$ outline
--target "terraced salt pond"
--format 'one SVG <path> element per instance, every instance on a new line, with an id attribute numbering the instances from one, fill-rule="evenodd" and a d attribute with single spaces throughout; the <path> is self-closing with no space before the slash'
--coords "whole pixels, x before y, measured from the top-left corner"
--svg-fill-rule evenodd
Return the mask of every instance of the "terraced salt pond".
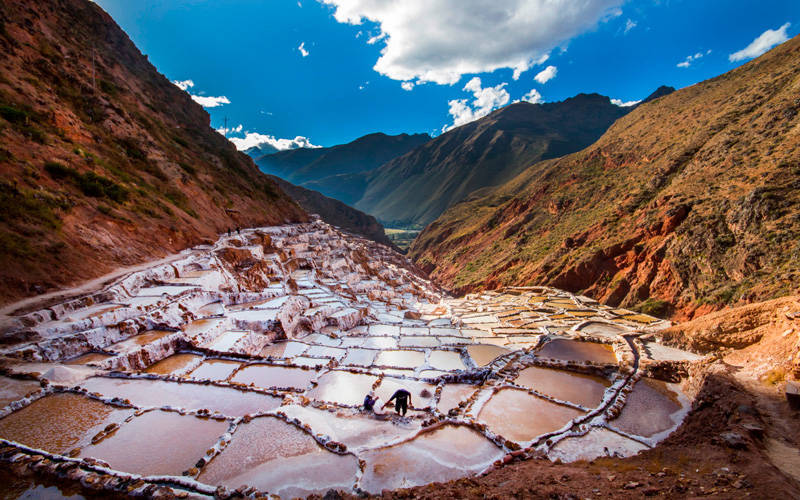
<path id="1" fill-rule="evenodd" d="M 353 494 L 372 493 L 453 479 L 484 471 L 516 449 L 522 460 L 538 453 L 563 461 L 630 455 L 654 447 L 680 424 L 691 402 L 678 386 L 651 377 L 702 358 L 653 341 L 663 322 L 547 287 L 513 288 L 452 299 L 409 270 L 401 256 L 375 244 L 346 236 L 319 222 L 246 232 L 192 252 L 176 263 L 128 277 L 104 292 L 114 302 L 63 306 L 65 312 L 53 321 L 51 311 L 25 319 L 44 340 L 5 349 L 1 354 L 15 361 L 0 379 L 0 437 L 24 454 L 42 450 L 59 456 L 92 457 L 113 471 L 144 475 L 142 490 L 151 483 L 211 498 L 219 486 L 231 490 L 246 484 L 251 494 L 272 494 L 287 498 L 339 490 Z M 412 400 L 406 417 L 398 416 L 389 400 L 400 388 L 409 391 Z M 228 250 L 252 253 L 246 265 L 225 261 Z M 361 408 L 366 394 L 377 397 L 374 413 Z M 26 359 L 32 351 L 44 359 Z"/>

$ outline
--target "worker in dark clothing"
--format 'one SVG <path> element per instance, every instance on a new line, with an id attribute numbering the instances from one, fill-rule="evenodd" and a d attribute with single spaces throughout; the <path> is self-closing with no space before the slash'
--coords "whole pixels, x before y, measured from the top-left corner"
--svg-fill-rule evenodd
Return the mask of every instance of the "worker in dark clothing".
<path id="1" fill-rule="evenodd" d="M 377 400 L 374 396 L 372 392 L 369 392 L 365 397 L 363 402 L 363 406 L 365 411 L 374 412 L 374 405 Z"/>
<path id="2" fill-rule="evenodd" d="M 395 408 L 396 412 L 402 416 L 405 416 L 409 406 L 412 406 L 411 399 L 411 393 L 404 389 L 398 389 L 392 396 L 383 406 L 384 408 L 390 404 L 394 399 L 395 403 Z"/>

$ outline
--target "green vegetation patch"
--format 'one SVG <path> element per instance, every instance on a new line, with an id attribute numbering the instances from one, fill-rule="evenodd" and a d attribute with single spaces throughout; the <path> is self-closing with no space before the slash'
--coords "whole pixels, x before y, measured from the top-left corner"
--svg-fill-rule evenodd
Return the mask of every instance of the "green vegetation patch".
<path id="1" fill-rule="evenodd" d="M 57 162 L 46 162 L 44 166 L 46 172 L 53 178 L 57 180 L 68 180 L 81 190 L 87 196 L 101 198 L 106 198 L 119 203 L 126 201 L 129 195 L 128 190 L 124 187 L 107 178 L 94 173 L 95 172 L 80 173 L 75 169 Z"/>

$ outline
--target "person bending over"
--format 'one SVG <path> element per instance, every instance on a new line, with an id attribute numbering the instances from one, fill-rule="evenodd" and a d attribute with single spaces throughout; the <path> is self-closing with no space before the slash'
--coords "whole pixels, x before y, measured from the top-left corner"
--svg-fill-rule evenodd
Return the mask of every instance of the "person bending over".
<path id="1" fill-rule="evenodd" d="M 411 397 L 411 393 L 404 389 L 398 389 L 391 397 L 383 406 L 382 408 L 384 408 L 390 404 L 394 399 L 395 403 L 395 409 L 398 414 L 402 416 L 406 415 L 408 407 L 412 406 Z"/>

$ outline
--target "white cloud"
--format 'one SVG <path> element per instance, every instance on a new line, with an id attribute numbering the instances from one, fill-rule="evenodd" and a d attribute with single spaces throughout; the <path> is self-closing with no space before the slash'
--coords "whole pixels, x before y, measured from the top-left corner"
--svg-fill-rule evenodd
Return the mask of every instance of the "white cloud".
<path id="1" fill-rule="evenodd" d="M 301 43 L 297 49 L 300 52 L 302 57 L 306 57 L 310 54 L 309 53 L 304 47 L 304 42 L 301 42 Z"/>
<path id="2" fill-rule="evenodd" d="M 704 57 L 704 53 L 699 52 L 692 55 L 687 56 L 685 60 L 677 64 L 677 67 L 683 68 L 687 68 L 695 61 L 703 57 Z M 705 54 L 706 55 L 711 54 L 710 48 Z"/>
<path id="3" fill-rule="evenodd" d="M 289 149 L 310 148 L 317 148 L 322 146 L 313 145 L 308 137 L 297 136 L 293 139 L 280 139 L 270 135 L 262 134 L 255 132 L 246 132 L 244 137 L 229 137 L 228 139 L 235 145 L 238 150 L 242 151 L 254 147 L 265 145 L 265 144 L 280 151 Z"/>
<path id="4" fill-rule="evenodd" d="M 414 88 L 415 84 L 413 82 L 409 81 L 406 81 L 401 83 L 401 87 L 403 90 L 410 91 Z"/>
<path id="5" fill-rule="evenodd" d="M 544 84 L 555 77 L 557 74 L 557 67 L 550 65 L 536 75 L 533 79 L 540 83 Z"/>
<path id="6" fill-rule="evenodd" d="M 496 86 L 483 89 L 480 77 L 474 77 L 466 83 L 463 89 L 472 93 L 474 99 L 470 103 L 468 99 L 458 99 L 448 101 L 449 113 L 453 118 L 453 123 L 443 127 L 442 131 L 445 132 L 459 126 L 475 120 L 487 115 L 492 111 L 508 103 L 510 99 L 509 93 L 504 88 L 508 83 L 501 83 Z"/>
<path id="7" fill-rule="evenodd" d="M 641 100 L 630 101 L 626 101 L 626 102 L 619 99 L 610 99 L 611 103 L 617 106 L 622 107 L 628 107 L 633 106 L 641 102 Z"/>
<path id="8" fill-rule="evenodd" d="M 189 88 L 190 88 L 194 86 L 194 82 L 193 81 L 189 79 L 190 80 L 176 81 L 178 80 L 174 81 L 171 82 L 182 90 L 185 91 Z"/>
<path id="9" fill-rule="evenodd" d="M 218 129 L 215 130 L 222 135 L 226 135 L 230 133 L 241 133 L 243 129 L 243 125 L 239 124 L 238 126 L 229 128 L 221 127 Z"/>
<path id="10" fill-rule="evenodd" d="M 464 74 L 489 72 L 502 68 L 513 68 L 515 79 L 555 48 L 573 37 L 586 31 L 620 11 L 616 8 L 625 0 L 505 0 L 501 2 L 486 0 L 407 0 L 394 2 L 373 0 L 319 0 L 336 8 L 333 15 L 338 22 L 359 25 L 366 21 L 375 22 L 385 37 L 385 45 L 374 67 L 377 72 L 395 80 L 433 82 L 440 84 L 455 84 Z"/>
<path id="11" fill-rule="evenodd" d="M 224 104 L 229 104 L 230 100 L 225 96 L 219 96 L 217 97 L 209 96 L 191 95 L 192 100 L 193 100 L 202 106 L 207 108 L 211 108 L 220 106 Z"/>
<path id="12" fill-rule="evenodd" d="M 776 30 L 768 29 L 751 42 L 748 46 L 743 49 L 729 55 L 729 61 L 734 62 L 757 57 L 763 54 L 773 47 L 788 40 L 787 30 L 790 25 L 788 22 Z"/>
<path id="13" fill-rule="evenodd" d="M 527 102 L 534 104 L 538 104 L 544 102 L 541 94 L 535 89 L 532 89 L 522 97 L 521 100 Z"/>
<path id="14" fill-rule="evenodd" d="M 624 30 L 624 34 L 628 34 L 627 33 L 638 25 L 639 24 L 631 19 L 627 19 L 626 24 Z"/>
<path id="15" fill-rule="evenodd" d="M 230 103 L 229 99 L 225 96 L 213 97 L 190 94 L 190 98 L 202 106 L 208 108 L 217 107 L 221 105 Z M 188 89 L 195 86 L 194 82 L 190 79 L 180 81 L 178 80 L 172 81 L 172 83 L 182 90 L 188 92 Z"/>

